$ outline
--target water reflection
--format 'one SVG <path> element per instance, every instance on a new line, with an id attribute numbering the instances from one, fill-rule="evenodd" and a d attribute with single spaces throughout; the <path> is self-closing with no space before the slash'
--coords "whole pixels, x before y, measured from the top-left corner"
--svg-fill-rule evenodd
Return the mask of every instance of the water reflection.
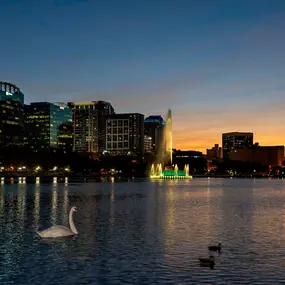
<path id="1" fill-rule="evenodd" d="M 35 231 L 36 230 L 39 228 L 40 210 L 40 187 L 39 185 L 35 185 L 34 190 L 34 211 L 33 215 L 34 219 L 34 223 L 33 227 Z"/>
<path id="2" fill-rule="evenodd" d="M 57 190 L 58 192 L 57 185 L 58 184 L 53 184 L 52 187 L 52 196 L 51 200 L 52 209 L 51 222 L 53 225 L 57 224 L 57 205 L 58 195 Z"/>
<path id="3" fill-rule="evenodd" d="M 69 197 L 68 186 L 65 185 L 63 191 L 63 198 L 62 215 L 62 220 L 64 224 L 67 224 L 68 222 L 69 208 Z"/>
<path id="4" fill-rule="evenodd" d="M 4 191 L 4 187 L 1 186 L 0 189 L 0 216 L 3 216 L 4 210 L 4 206 L 5 202 L 4 193 L 5 189 Z"/>
<path id="5" fill-rule="evenodd" d="M 114 220 L 115 204 L 115 187 L 113 182 L 111 185 L 110 202 L 110 207 L 109 224 L 112 226 L 114 224 Z"/>
<path id="6" fill-rule="evenodd" d="M 5 185 L 0 188 L 0 254 L 1 258 L 0 277 L 0 284 L 70 284 L 113 284 L 117 282 L 133 284 L 194 284 L 201 283 L 218 284 L 222 281 L 226 284 L 279 284 L 284 278 L 284 268 L 285 260 L 283 249 L 285 245 L 284 231 L 285 181 L 270 180 L 204 179 L 195 179 L 189 183 L 184 181 L 167 181 L 151 183 L 114 183 L 71 185 L 58 184 L 54 185 L 39 185 L 23 184 Z M 77 239 L 41 240 L 35 234 L 36 229 L 49 227 L 54 223 L 66 225 L 68 221 L 68 211 L 74 204 L 80 209 L 73 217 L 79 233 Z M 215 271 L 200 266 L 198 257 L 209 257 L 208 245 L 216 245 L 222 241 L 222 254 L 213 253 L 216 260 Z"/>
<path id="7" fill-rule="evenodd" d="M 25 215 L 26 211 L 26 186 L 21 184 L 21 185 L 18 186 L 18 197 L 16 193 L 15 195 L 17 198 L 16 197 L 17 203 L 17 216 L 19 230 L 23 231 L 25 229 L 25 225 L 24 222 L 26 219 Z"/>
<path id="8" fill-rule="evenodd" d="M 173 226 L 174 221 L 175 209 L 173 204 L 174 200 L 174 192 L 172 187 L 170 187 L 167 193 L 166 202 L 166 231 L 171 234 L 174 229 L 174 224 Z"/>

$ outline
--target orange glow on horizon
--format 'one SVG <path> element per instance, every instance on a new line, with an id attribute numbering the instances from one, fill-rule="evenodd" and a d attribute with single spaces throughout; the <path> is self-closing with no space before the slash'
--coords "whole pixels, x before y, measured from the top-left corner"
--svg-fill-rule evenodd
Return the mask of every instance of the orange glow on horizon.
<path id="1" fill-rule="evenodd" d="M 173 148 L 183 150 L 191 150 L 200 151 L 204 154 L 206 153 L 206 149 L 211 149 L 215 144 L 219 144 L 220 147 L 222 147 L 222 133 L 218 133 L 215 135 L 211 135 L 210 140 L 206 134 L 203 136 L 199 134 L 200 138 L 194 131 L 191 135 L 183 132 L 174 132 L 173 137 Z M 271 132 L 258 133 L 258 134 L 254 133 L 254 143 L 257 142 L 262 146 L 269 146 L 284 145 L 285 139 L 285 134 L 283 134 L 277 130 L 272 130 Z M 178 137 L 178 139 L 175 138 Z"/>
<path id="2" fill-rule="evenodd" d="M 272 104 L 258 101 L 253 105 L 249 104 L 238 105 L 233 102 L 230 106 L 224 105 L 214 109 L 206 108 L 191 112 L 188 110 L 182 109 L 178 111 L 173 110 L 173 148 L 184 150 L 196 150 L 206 154 L 206 148 L 210 149 L 216 144 L 222 145 L 222 133 L 233 132 L 253 132 L 254 136 L 254 143 L 258 142 L 262 146 L 268 146 L 285 145 L 285 140 L 284 125 L 282 113 L 283 113 L 283 99 Z"/>

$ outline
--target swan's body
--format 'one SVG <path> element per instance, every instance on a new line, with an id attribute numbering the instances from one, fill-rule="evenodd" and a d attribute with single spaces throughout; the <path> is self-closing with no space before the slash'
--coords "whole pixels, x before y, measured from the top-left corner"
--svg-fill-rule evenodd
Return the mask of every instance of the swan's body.
<path id="1" fill-rule="evenodd" d="M 37 231 L 37 234 L 42 238 L 52 238 L 65 237 L 77 235 L 78 233 L 77 229 L 75 227 L 73 220 L 73 212 L 77 211 L 76 207 L 72 207 L 69 213 L 69 222 L 70 228 L 63 226 L 59 225 L 53 226 L 47 229 L 40 232 Z"/>

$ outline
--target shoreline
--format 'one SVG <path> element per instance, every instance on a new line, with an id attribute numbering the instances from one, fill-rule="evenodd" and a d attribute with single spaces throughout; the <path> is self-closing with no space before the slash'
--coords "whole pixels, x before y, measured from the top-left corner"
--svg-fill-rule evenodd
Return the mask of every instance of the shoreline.
<path id="1" fill-rule="evenodd" d="M 108 176 L 83 175 L 65 176 L 26 176 L 0 175 L 0 183 L 3 184 L 59 184 L 82 183 L 100 183 L 107 182 L 111 183 L 118 182 L 131 182 L 154 181 L 163 181 L 168 179 L 152 179 L 148 177 Z M 218 175 L 214 176 L 196 175 L 192 175 L 193 178 L 188 181 L 199 178 L 208 179 L 215 179 L 219 178 L 230 179 L 283 179 L 283 177 L 273 176 L 250 176 L 252 175 L 244 176 L 240 176 Z M 173 180 L 186 181 L 183 179 L 173 179 Z"/>

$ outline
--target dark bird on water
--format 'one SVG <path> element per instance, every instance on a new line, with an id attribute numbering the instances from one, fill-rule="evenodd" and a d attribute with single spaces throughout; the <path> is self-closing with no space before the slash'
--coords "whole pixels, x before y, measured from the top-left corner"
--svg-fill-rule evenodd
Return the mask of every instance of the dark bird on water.
<path id="1" fill-rule="evenodd" d="M 209 256 L 209 258 L 199 258 L 200 264 L 202 266 L 208 266 L 213 267 L 215 263 L 215 259 L 214 256 Z"/>
<path id="2" fill-rule="evenodd" d="M 219 243 L 218 246 L 210 246 L 208 247 L 209 251 L 221 251 L 221 243 Z"/>

